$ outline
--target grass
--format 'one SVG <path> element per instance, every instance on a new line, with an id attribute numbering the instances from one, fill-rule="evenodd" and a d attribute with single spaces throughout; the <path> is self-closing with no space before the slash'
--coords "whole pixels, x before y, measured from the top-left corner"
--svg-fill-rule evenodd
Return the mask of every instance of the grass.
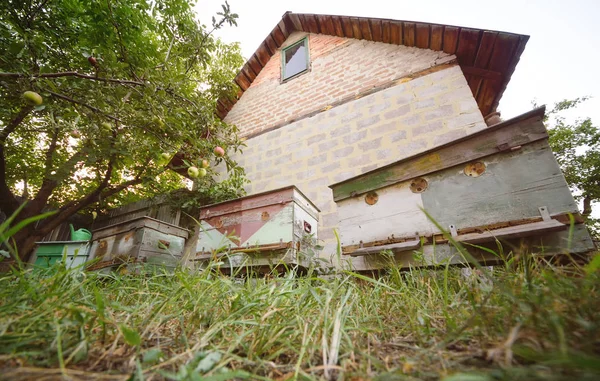
<path id="1" fill-rule="evenodd" d="M 0 378 L 21 379 L 210 380 L 248 379 L 365 380 L 545 380 L 598 379 L 600 375 L 600 254 L 585 266 L 574 265 L 559 267 L 524 255 L 486 274 L 477 269 L 467 276 L 451 266 L 405 271 L 392 267 L 381 278 L 373 279 L 346 270 L 324 277 L 313 271 L 298 278 L 291 272 L 275 277 L 244 279 L 223 276 L 212 270 L 194 274 L 180 268 L 173 273 L 155 271 L 142 274 L 97 274 L 65 269 L 58 266 L 45 270 L 17 270 L 0 276 Z"/>

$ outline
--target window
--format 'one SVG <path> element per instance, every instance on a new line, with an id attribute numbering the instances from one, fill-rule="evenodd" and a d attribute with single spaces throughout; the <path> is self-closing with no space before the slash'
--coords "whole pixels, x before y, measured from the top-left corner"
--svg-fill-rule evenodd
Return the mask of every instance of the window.
<path id="1" fill-rule="evenodd" d="M 282 80 L 285 81 L 308 70 L 309 60 L 308 39 L 305 38 L 287 47 L 282 50 Z"/>

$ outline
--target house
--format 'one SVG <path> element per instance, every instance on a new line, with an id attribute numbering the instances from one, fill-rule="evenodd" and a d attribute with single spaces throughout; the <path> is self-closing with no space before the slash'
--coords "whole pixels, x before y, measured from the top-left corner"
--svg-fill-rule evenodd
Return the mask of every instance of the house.
<path id="1" fill-rule="evenodd" d="M 486 119 L 494 120 L 493 116 L 528 40 L 528 36 L 510 33 L 436 24 L 371 18 L 291 13 L 287 11 L 234 79 L 240 88 L 237 99 L 219 99 L 217 112 L 225 122 L 237 125 L 248 146 L 236 160 L 244 167 L 251 182 L 246 189 L 250 195 L 292 185 L 297 187 L 320 209 L 319 238 L 326 244 L 322 254 L 328 258 L 335 252 L 336 239 L 334 230 L 339 228 L 340 216 L 329 185 L 344 181 L 486 129 Z M 364 257 L 354 257 L 355 268 L 365 268 Z"/>

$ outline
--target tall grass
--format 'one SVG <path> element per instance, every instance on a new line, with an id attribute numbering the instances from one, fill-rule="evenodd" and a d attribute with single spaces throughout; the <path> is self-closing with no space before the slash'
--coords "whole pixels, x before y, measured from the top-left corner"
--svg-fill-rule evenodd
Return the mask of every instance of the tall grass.
<path id="1" fill-rule="evenodd" d="M 600 376 L 599 278 L 600 255 L 585 266 L 554 266 L 539 257 L 524 254 L 486 275 L 477 269 L 466 277 L 460 269 L 444 265 L 436 270 L 414 268 L 407 271 L 391 266 L 384 276 L 374 279 L 347 270 L 325 278 L 312 271 L 299 278 L 291 271 L 278 277 L 254 278 L 225 277 L 210 269 L 198 274 L 181 268 L 170 274 L 158 269 L 140 274 L 102 274 L 62 268 L 16 270 L 0 277 L 0 373 L 7 379 L 55 378 L 92 379 L 168 379 L 183 380 L 276 379 L 431 380 L 443 378 L 456 380 L 595 379 Z"/>

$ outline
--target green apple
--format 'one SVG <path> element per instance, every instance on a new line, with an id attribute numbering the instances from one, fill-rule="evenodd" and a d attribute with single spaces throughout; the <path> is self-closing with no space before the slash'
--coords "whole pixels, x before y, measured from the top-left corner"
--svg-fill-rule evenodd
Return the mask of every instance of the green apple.
<path id="1" fill-rule="evenodd" d="M 203 161 L 202 159 L 202 168 L 208 168 L 210 165 L 208 160 L 204 159 Z"/>
<path id="2" fill-rule="evenodd" d="M 170 162 L 171 156 L 169 153 L 165 152 L 164 151 L 161 155 L 161 160 L 165 162 L 166 163 Z"/>
<path id="3" fill-rule="evenodd" d="M 187 172 L 190 177 L 195 178 L 199 176 L 199 169 L 196 167 L 194 166 L 192 166 L 188 168 Z"/>
<path id="4" fill-rule="evenodd" d="M 33 105 L 39 106 L 43 103 L 43 99 L 38 93 L 31 91 L 25 91 L 23 94 L 23 98 L 29 103 Z"/>
<path id="5" fill-rule="evenodd" d="M 203 177 L 207 175 L 207 170 L 204 168 L 200 168 L 199 170 L 198 177 Z"/>

